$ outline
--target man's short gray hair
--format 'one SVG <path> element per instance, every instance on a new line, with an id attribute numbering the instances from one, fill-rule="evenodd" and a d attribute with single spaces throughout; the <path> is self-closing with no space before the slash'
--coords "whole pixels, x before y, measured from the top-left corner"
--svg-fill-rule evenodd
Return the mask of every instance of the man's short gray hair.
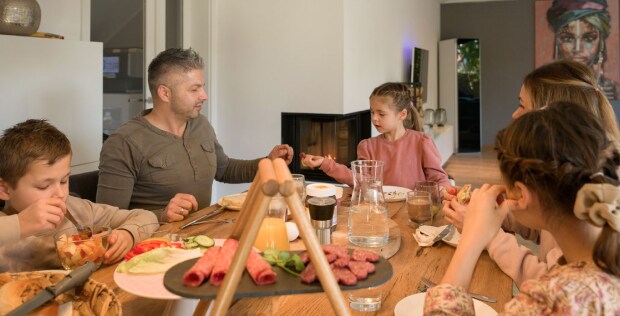
<path id="1" fill-rule="evenodd" d="M 172 69 L 177 68 L 185 72 L 198 69 L 202 70 L 204 67 L 204 63 L 202 57 L 195 51 L 191 48 L 186 49 L 176 48 L 170 48 L 158 54 L 150 63 L 148 69 L 148 83 L 151 94 L 155 95 L 157 87 L 160 83 L 160 79 Z"/>

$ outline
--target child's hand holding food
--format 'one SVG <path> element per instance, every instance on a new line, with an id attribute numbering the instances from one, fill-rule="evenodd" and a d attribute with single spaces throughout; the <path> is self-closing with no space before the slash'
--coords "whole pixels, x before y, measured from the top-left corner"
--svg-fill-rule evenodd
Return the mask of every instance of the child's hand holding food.
<path id="1" fill-rule="evenodd" d="M 21 210 L 18 214 L 20 229 L 20 238 L 25 238 L 41 232 L 49 231 L 55 229 L 60 226 L 63 221 L 65 214 L 67 210 L 65 202 L 62 198 L 54 197 L 53 198 L 41 199 Z"/>

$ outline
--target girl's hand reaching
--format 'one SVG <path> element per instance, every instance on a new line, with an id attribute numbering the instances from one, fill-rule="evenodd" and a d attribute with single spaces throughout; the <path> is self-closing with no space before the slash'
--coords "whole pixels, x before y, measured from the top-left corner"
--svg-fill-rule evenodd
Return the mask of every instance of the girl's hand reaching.
<path id="1" fill-rule="evenodd" d="M 481 252 L 485 247 L 494 237 L 498 232 L 502 224 L 508 213 L 517 207 L 517 201 L 506 199 L 502 200 L 503 196 L 507 189 L 504 185 L 494 185 L 484 184 L 482 187 L 474 191 L 467 207 L 466 214 L 463 225 L 461 242 L 460 240 L 459 244 L 463 243 L 467 247 L 473 247 Z M 502 201 L 499 205 L 497 201 Z"/>
<path id="2" fill-rule="evenodd" d="M 321 166 L 322 162 L 324 161 L 324 157 L 320 156 L 317 156 L 306 154 L 302 152 L 300 156 L 302 160 L 302 166 L 306 166 L 311 168 L 313 169 Z"/>

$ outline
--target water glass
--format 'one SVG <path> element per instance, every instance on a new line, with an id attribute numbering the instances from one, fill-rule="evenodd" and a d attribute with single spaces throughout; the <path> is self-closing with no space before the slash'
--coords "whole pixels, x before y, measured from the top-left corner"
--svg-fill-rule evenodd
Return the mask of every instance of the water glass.
<path id="1" fill-rule="evenodd" d="M 441 197 L 439 189 L 439 184 L 434 181 L 422 181 L 416 183 L 414 190 L 421 191 L 425 191 L 430 193 L 431 197 L 431 207 L 433 216 L 437 215 L 441 207 Z"/>
<path id="2" fill-rule="evenodd" d="M 292 178 L 295 183 L 297 191 L 300 197 L 301 201 L 305 201 L 306 196 L 305 183 L 305 176 L 302 174 L 291 174 Z"/>
<path id="3" fill-rule="evenodd" d="M 407 210 L 409 218 L 409 222 L 411 226 L 415 227 L 419 227 L 421 225 L 428 225 L 432 223 L 432 218 L 433 216 L 431 208 L 431 195 L 429 192 L 417 190 L 407 192 L 406 196 Z"/>
<path id="4" fill-rule="evenodd" d="M 378 287 L 371 287 L 369 288 L 352 291 L 348 294 L 349 304 L 351 309 L 364 312 L 372 312 L 377 311 L 380 309 L 383 297 L 383 291 Z"/>

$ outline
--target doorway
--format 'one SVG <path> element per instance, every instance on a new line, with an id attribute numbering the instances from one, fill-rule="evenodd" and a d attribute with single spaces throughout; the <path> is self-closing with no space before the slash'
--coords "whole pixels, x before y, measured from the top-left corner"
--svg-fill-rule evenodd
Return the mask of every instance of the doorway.
<path id="1" fill-rule="evenodd" d="M 150 37 L 160 29 L 154 27 L 144 30 L 145 22 L 152 17 L 145 16 L 153 10 L 146 10 L 153 6 L 158 6 L 158 10 L 165 13 L 155 17 L 164 20 L 165 26 L 159 36 L 165 38 L 165 46 L 159 50 L 175 47 L 182 47 L 182 1 L 174 0 L 155 1 L 131 0 L 91 0 L 91 41 L 102 42 L 103 46 L 103 141 L 120 126 L 148 107 L 149 94 L 146 82 L 146 68 L 152 57 L 145 61 L 145 42 L 150 41 Z"/>

